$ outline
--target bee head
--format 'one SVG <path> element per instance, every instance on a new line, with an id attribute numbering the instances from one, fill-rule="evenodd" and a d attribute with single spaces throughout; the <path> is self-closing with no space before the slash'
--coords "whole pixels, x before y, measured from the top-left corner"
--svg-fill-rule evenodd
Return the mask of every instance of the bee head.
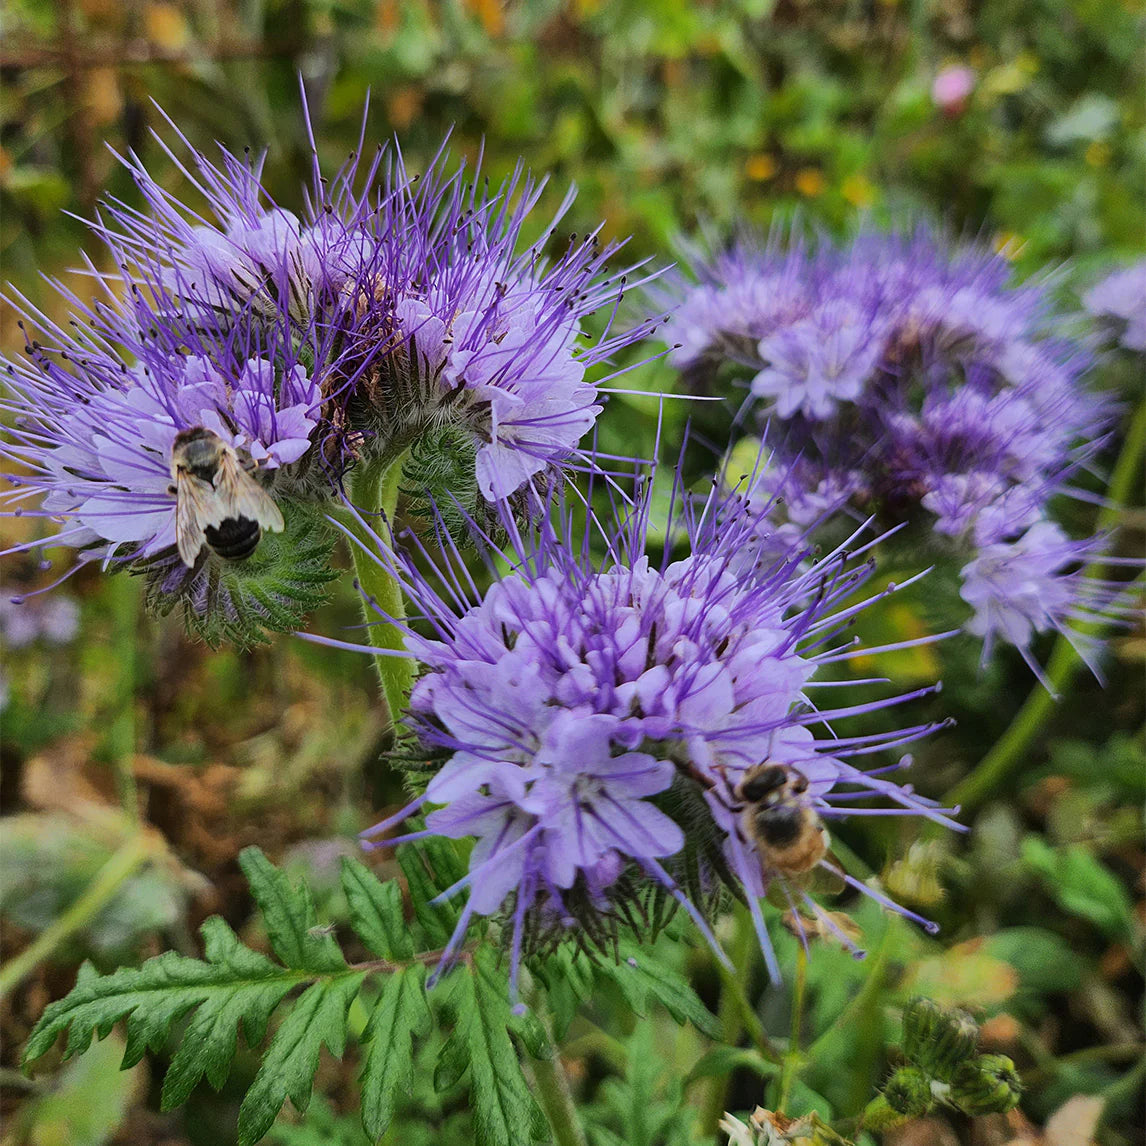
<path id="1" fill-rule="evenodd" d="M 748 770 L 735 788 L 735 797 L 743 803 L 760 803 L 768 796 L 782 789 L 789 779 L 789 771 L 781 765 L 765 763 Z"/>

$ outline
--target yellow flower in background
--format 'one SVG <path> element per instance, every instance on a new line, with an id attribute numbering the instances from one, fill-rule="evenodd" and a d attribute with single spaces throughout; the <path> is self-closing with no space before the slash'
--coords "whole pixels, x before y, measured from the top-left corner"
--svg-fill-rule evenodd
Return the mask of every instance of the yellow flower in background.
<path id="1" fill-rule="evenodd" d="M 807 167 L 802 169 L 796 174 L 795 185 L 798 192 L 808 198 L 814 198 L 822 195 L 828 184 L 823 174 L 818 168 Z"/>
<path id="2" fill-rule="evenodd" d="M 766 153 L 759 153 L 749 157 L 745 164 L 745 174 L 750 179 L 761 182 L 769 180 L 776 174 L 777 168 L 775 160 Z"/>
<path id="3" fill-rule="evenodd" d="M 1025 240 L 1015 232 L 1007 231 L 999 231 L 992 237 L 992 246 L 995 252 L 1010 262 L 1014 262 L 1022 250 L 1025 244 Z"/>

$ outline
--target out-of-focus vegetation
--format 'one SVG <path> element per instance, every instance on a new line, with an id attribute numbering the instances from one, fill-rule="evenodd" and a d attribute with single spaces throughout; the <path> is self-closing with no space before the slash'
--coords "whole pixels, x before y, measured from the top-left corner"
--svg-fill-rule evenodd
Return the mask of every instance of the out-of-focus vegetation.
<path id="1" fill-rule="evenodd" d="M 1104 0 L 779 0 L 590 0 L 500 4 L 493 0 L 202 0 L 147 2 L 9 0 L 3 13 L 0 238 L 3 275 L 39 305 L 58 307 L 36 276 L 62 273 L 96 244 L 65 211 L 91 217 L 104 194 L 131 199 L 132 189 L 112 151 L 134 150 L 172 187 L 181 177 L 150 131 L 173 142 L 159 106 L 195 146 L 268 147 L 267 178 L 281 205 L 295 209 L 311 162 L 298 85 L 302 75 L 317 147 L 328 169 L 358 145 L 367 93 L 366 147 L 396 134 L 413 168 L 428 160 L 452 126 L 455 151 L 478 154 L 495 180 L 518 161 L 554 174 L 553 204 L 572 180 L 581 190 L 567 226 L 633 236 L 631 253 L 668 259 L 677 234 L 746 217 L 762 224 L 800 212 L 813 224 L 846 230 L 862 212 L 895 224 L 923 214 L 990 237 L 1027 273 L 1065 261 L 1070 284 L 1143 249 L 1146 173 L 1141 3 Z M 84 957 L 106 970 L 171 947 L 196 954 L 195 926 L 216 912 L 257 945 L 237 853 L 252 842 L 311 884 L 322 919 L 346 920 L 337 863 L 376 808 L 399 797 L 378 758 L 382 732 L 369 660 L 284 639 L 265 650 L 211 653 L 139 611 L 135 584 L 88 570 L 63 588 L 81 607 L 78 635 L 60 644 L 49 631 L 4 655 L 1 849 L 4 970 L 0 1025 L 5 1143 L 228 1143 L 254 1058 L 242 1058 L 221 1095 L 201 1085 L 184 1113 L 157 1114 L 164 1053 L 119 1074 L 120 1034 L 85 1057 L 26 1081 L 14 1071 L 21 1046 L 47 1002 L 67 992 Z M 854 1117 L 894 1064 L 899 1008 L 916 993 L 971 1008 L 982 1022 L 984 1048 L 1013 1056 L 1028 1088 L 1022 1111 L 972 1124 L 960 1116 L 901 1129 L 896 1143 L 1141 1141 L 1144 751 L 1141 670 L 1146 643 L 1139 628 L 1113 640 L 1107 688 L 1080 677 L 1015 777 L 967 815 L 969 837 L 918 838 L 918 828 L 874 820 L 839 832 L 840 853 L 879 873 L 894 896 L 943 923 L 936 941 L 862 903 L 855 913 L 871 955 L 862 965 L 828 946 L 812 951 L 797 1036 L 798 1066 L 783 1079 L 786 1113 Z M 594 1144 L 696 1143 L 695 1118 L 720 1078 L 727 1110 L 747 1110 L 776 1092 L 775 1068 L 748 1048 L 728 1053 L 659 1012 L 628 1030 L 606 990 L 573 1016 L 561 1052 L 584 1102 Z M 917 787 L 936 795 L 950 789 L 1002 733 L 1032 685 L 1022 666 L 1005 660 L 986 677 L 950 659 L 945 703 L 958 709 L 961 728 L 921 750 Z M 350 1103 L 354 1050 L 324 1063 L 306 1124 L 283 1118 L 270 1139 L 285 1146 L 366 1142 Z M 462 1144 L 473 1139 L 463 1091 L 432 1082 L 433 1045 L 387 1142 Z M 768 988 L 757 965 L 744 983 L 770 1030 L 791 1026 L 792 987 Z M 631 451 L 652 440 L 655 405 L 634 401 L 619 409 Z M 313 627 L 332 633 L 358 618 L 347 580 Z M 678 957 L 704 999 L 717 997 L 713 961 L 698 950 Z M 40 586 L 54 575 L 32 562 L 6 561 L 5 593 Z M 968 92 L 953 101 L 937 81 L 956 66 L 973 71 Z M 94 880 L 108 892 L 86 916 L 68 912 Z M 34 521 L 5 521 L 4 543 L 29 537 Z M 9 350 L 22 344 L 6 313 L 0 335 Z M 920 679 L 935 665 L 902 664 L 903 680 Z M 1145 524 L 1140 507 L 1125 515 L 1131 534 Z M 789 940 L 780 961 L 795 968 L 798 943 Z"/>

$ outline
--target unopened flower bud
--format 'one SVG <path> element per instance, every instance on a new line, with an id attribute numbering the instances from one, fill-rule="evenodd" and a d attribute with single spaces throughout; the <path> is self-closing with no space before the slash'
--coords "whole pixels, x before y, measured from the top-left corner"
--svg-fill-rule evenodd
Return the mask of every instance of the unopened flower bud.
<path id="1" fill-rule="evenodd" d="M 967 1114 L 974 1116 L 1007 1112 L 1018 1106 L 1022 1093 L 1022 1086 L 1012 1060 L 1007 1055 L 985 1054 L 959 1064 L 952 1079 L 949 1101 Z"/>
<path id="2" fill-rule="evenodd" d="M 955 1069 L 975 1052 L 978 1039 L 978 1026 L 970 1014 L 958 1008 L 944 1008 L 930 999 L 920 998 L 912 1001 L 904 1013 L 903 1026 L 904 1052 L 909 1061 L 935 1077 L 950 1082 Z"/>
<path id="3" fill-rule="evenodd" d="M 884 1096 L 889 1106 L 898 1113 L 911 1117 L 919 1117 L 927 1113 L 933 1102 L 930 1079 L 924 1071 L 914 1066 L 906 1066 L 897 1070 L 890 1078 L 884 1088 Z"/>

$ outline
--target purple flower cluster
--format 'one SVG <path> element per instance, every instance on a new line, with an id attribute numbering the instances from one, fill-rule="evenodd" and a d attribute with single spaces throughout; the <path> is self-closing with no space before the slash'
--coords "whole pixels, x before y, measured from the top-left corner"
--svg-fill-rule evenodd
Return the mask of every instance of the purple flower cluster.
<path id="1" fill-rule="evenodd" d="M 545 253 L 572 194 L 528 246 L 522 236 L 544 188 L 521 171 L 492 191 L 462 164 L 450 170 L 443 150 L 419 178 L 382 150 L 368 163 L 355 157 L 329 182 L 316 170 L 303 217 L 274 205 L 261 183 L 261 163 L 223 151 L 218 164 L 192 149 L 190 165 L 168 152 L 209 210 L 195 213 L 156 181 L 135 157 L 126 160 L 144 207 L 112 200 L 92 227 L 109 251 L 115 274 L 93 273 L 107 296 L 89 304 L 57 283 L 72 312 L 70 323 L 58 326 L 20 299 L 31 334 L 22 360 L 5 363 L 7 394 L 0 406 L 15 423 L 3 452 L 18 465 L 16 507 L 63 523 L 56 538 L 92 557 L 165 563 L 174 545 L 179 494 L 174 449 L 179 434 L 200 429 L 220 438 L 222 452 L 280 505 L 262 514 L 264 531 L 300 504 L 339 498 L 347 469 L 394 462 L 429 435 L 449 429 L 468 451 L 470 482 L 491 502 L 513 495 L 548 467 L 568 462 L 601 410 L 601 392 L 586 371 L 647 331 L 605 332 L 591 345 L 583 335 L 582 321 L 600 307 L 618 303 L 626 280 L 604 269 L 617 246 L 574 236 L 552 260 Z M 228 561 L 204 545 L 196 568 Z M 230 504 L 201 511 L 212 526 L 232 508 Z M 222 487 L 219 480 L 199 491 L 210 502 Z M 235 506 L 259 504 L 251 486 Z"/>
<path id="2" fill-rule="evenodd" d="M 63 645 L 72 641 L 78 630 L 80 615 L 79 606 L 73 598 L 65 596 L 44 597 L 40 596 L 18 597 L 3 595 L 0 599 L 0 644 L 8 650 L 25 648 L 39 639 L 50 645 Z"/>
<path id="3" fill-rule="evenodd" d="M 694 383 L 712 381 L 722 364 L 733 363 L 744 374 L 779 454 L 763 486 L 784 499 L 788 518 L 802 528 L 843 507 L 939 535 L 942 548 L 978 557 L 963 569 L 964 598 L 976 610 L 967 627 L 989 644 L 996 639 L 1016 644 L 1033 665 L 1029 645 L 1036 632 L 1066 628 L 1082 609 L 1104 611 L 1114 591 L 1085 585 L 1073 572 L 1078 561 L 1101 552 L 1102 540 L 1070 544 L 1049 520 L 1049 504 L 1093 451 L 1111 419 L 1111 403 L 1085 389 L 1081 379 L 1091 360 L 1080 344 L 1055 336 L 1048 289 L 1036 283 L 1013 287 L 1007 260 L 977 245 L 949 245 L 924 228 L 909 234 L 862 234 L 847 247 L 743 238 L 729 249 L 697 265 L 697 284 L 677 283 L 680 303 L 668 327 L 672 360 Z M 1112 281 L 1096 289 L 1090 303 L 1130 319 L 1129 285 Z"/>
<path id="4" fill-rule="evenodd" d="M 686 555 L 652 564 L 645 555 L 650 500 L 639 498 L 622 526 L 600 539 L 611 558 L 599 565 L 562 505 L 527 538 L 515 534 L 509 571 L 477 599 L 460 562 L 437 568 L 439 590 L 419 571 L 431 555 L 408 560 L 401 576 L 435 636 L 407 635 L 406 648 L 427 669 L 413 689 L 407 721 L 425 754 L 443 761 L 420 798 L 365 835 L 376 836 L 428 804 L 425 834 L 476 838 L 467 878 L 471 892 L 445 961 L 460 942 L 473 915 L 504 916 L 515 983 L 520 959 L 540 937 L 572 934 L 602 945 L 618 919 L 633 921 L 631 888 L 651 879 L 682 904 L 715 946 L 698 902 L 681 890 L 683 857 L 691 850 L 711 872 L 731 873 L 736 892 L 748 899 L 772 973 L 777 976 L 759 902 L 777 878 L 793 897 L 802 895 L 746 834 L 736 788 L 749 771 L 767 760 L 808 783 L 796 802 L 822 820 L 866 811 L 853 801 L 880 797 L 892 806 L 867 812 L 945 816 L 913 792 L 854 762 L 875 750 L 900 745 L 931 730 L 925 725 L 880 734 L 842 735 L 836 722 L 903 702 L 930 690 L 853 705 L 820 707 L 813 701 L 824 667 L 855 650 L 838 633 L 864 605 L 853 600 L 871 568 L 852 566 L 844 549 L 814 559 L 809 548 L 786 549 L 781 559 L 750 559 L 774 548 L 743 499 L 713 496 L 699 509 L 687 502 L 673 531 Z"/>
<path id="5" fill-rule="evenodd" d="M 1130 266 L 1113 272 L 1100 281 L 1085 294 L 1083 302 L 1087 310 L 1096 317 L 1109 323 L 1115 330 L 1119 342 L 1125 349 L 1146 354 L 1146 259 Z"/>

